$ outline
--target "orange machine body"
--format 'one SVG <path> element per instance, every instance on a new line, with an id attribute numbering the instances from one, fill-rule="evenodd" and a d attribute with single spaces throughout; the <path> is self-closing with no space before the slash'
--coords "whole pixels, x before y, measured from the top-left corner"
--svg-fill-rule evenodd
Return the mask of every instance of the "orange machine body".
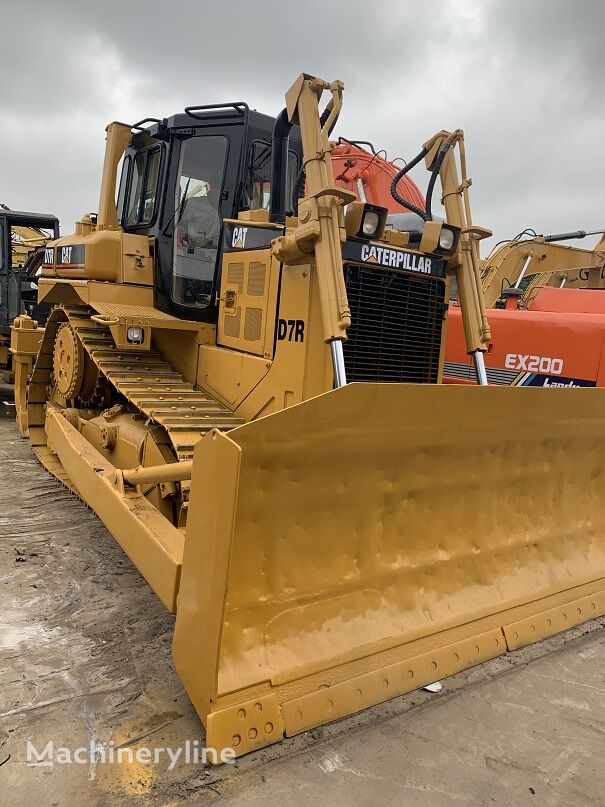
<path id="1" fill-rule="evenodd" d="M 401 167 L 387 160 L 385 152 L 371 153 L 354 144 L 342 140 L 332 149 L 331 158 L 336 184 L 360 196 L 360 182 L 367 202 L 387 208 L 390 213 L 407 212 L 392 197 L 390 191 L 391 182 Z M 424 197 L 416 184 L 408 176 L 404 176 L 398 184 L 398 191 L 406 200 L 423 209 L 425 205 Z"/>
<path id="2" fill-rule="evenodd" d="M 491 308 L 488 313 L 493 338 L 485 354 L 488 383 L 493 384 L 552 387 L 605 386 L 605 290 L 571 289 L 539 286 L 527 309 L 507 308 L 503 309 Z M 445 383 L 475 383 L 474 371 L 471 357 L 466 354 L 461 312 L 458 305 L 452 304 L 449 309 L 444 378 Z"/>

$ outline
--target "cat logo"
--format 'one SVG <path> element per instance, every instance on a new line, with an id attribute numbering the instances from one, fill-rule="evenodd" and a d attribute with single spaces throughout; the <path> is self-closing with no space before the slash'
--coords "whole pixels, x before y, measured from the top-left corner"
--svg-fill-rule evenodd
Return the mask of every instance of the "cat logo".
<path id="1" fill-rule="evenodd" d="M 71 264 L 71 258 L 72 248 L 71 246 L 61 247 L 61 264 Z"/>
<path id="2" fill-rule="evenodd" d="M 430 274 L 432 270 L 432 263 L 430 258 L 394 249 L 372 245 L 364 244 L 361 249 L 361 260 L 368 263 L 378 263 L 384 266 L 391 267 L 408 271 Z"/>
<path id="3" fill-rule="evenodd" d="M 248 227 L 235 227 L 233 231 L 232 242 L 232 247 L 234 248 L 245 249 L 245 244 Z"/>

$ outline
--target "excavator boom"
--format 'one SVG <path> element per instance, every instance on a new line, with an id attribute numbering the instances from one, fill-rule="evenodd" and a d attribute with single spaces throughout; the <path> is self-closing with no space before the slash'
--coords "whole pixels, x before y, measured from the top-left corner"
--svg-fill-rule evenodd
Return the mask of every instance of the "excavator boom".
<path id="1" fill-rule="evenodd" d="M 605 286 L 605 249 L 602 244 L 602 239 L 592 250 L 566 246 L 546 237 L 537 237 L 530 239 L 509 241 L 494 249 L 483 263 L 481 269 L 482 285 L 485 303 L 488 308 L 494 307 L 505 291 L 511 287 L 519 290 L 523 284 L 524 298 L 529 300 L 532 289 L 540 285 L 566 285 L 572 287 L 584 286 L 594 288 L 599 288 Z"/>

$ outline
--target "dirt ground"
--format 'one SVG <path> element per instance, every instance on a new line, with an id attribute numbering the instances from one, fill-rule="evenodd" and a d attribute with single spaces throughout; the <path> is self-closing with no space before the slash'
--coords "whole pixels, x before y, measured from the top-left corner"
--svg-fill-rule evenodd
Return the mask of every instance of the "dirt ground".
<path id="1" fill-rule="evenodd" d="M 159 764 L 92 762 L 61 763 L 57 748 L 111 749 L 176 748 L 203 741 L 203 729 L 171 664 L 172 620 L 97 518 L 36 463 L 26 442 L 19 438 L 10 417 L 0 418 L 0 802 L 7 807 L 27 806 L 116 805 L 202 805 L 219 800 L 224 805 L 395 805 L 605 805 L 605 618 L 447 679 L 440 695 L 418 691 L 218 768 L 178 760 L 172 769 L 163 751 Z M 52 767 L 27 765 L 27 741 L 39 752 L 52 740 L 56 757 Z"/>

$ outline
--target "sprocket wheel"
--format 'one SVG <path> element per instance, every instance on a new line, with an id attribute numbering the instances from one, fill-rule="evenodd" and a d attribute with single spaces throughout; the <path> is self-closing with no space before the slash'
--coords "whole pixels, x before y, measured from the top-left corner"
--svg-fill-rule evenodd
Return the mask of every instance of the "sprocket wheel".
<path id="1" fill-rule="evenodd" d="M 84 350 L 84 369 L 83 376 L 78 396 L 78 403 L 84 406 L 95 408 L 103 404 L 106 385 L 105 380 L 98 368 L 88 354 Z"/>
<path id="2" fill-rule="evenodd" d="M 85 352 L 73 328 L 68 322 L 59 327 L 55 343 L 53 361 L 53 366 L 55 387 L 61 396 L 67 400 L 73 400 L 81 389 L 85 366 Z"/>

